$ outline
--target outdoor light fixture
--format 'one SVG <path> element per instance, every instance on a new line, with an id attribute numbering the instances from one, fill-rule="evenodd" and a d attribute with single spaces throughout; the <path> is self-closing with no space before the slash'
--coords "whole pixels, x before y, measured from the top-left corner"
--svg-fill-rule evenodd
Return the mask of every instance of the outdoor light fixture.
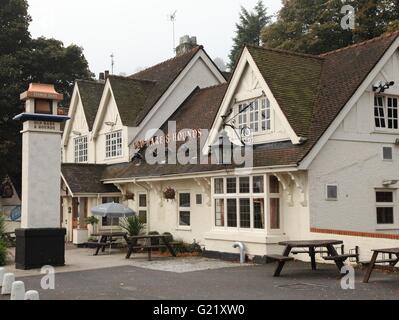
<path id="1" fill-rule="evenodd" d="M 80 132 L 76 131 L 72 131 L 72 135 L 73 134 L 76 136 L 80 136 L 83 134 Z"/>
<path id="2" fill-rule="evenodd" d="M 396 83 L 393 81 L 380 81 L 373 85 L 373 91 L 378 93 L 382 93 L 386 90 L 388 89 Z"/>
<path id="3" fill-rule="evenodd" d="M 384 187 L 385 187 L 397 184 L 399 181 L 399 180 L 395 179 L 393 180 L 384 180 L 382 183 Z"/>
<path id="4" fill-rule="evenodd" d="M 105 122 L 105 125 L 109 126 L 113 126 L 111 127 L 115 126 L 115 124 L 117 123 L 113 122 L 107 121 L 109 122 Z"/>

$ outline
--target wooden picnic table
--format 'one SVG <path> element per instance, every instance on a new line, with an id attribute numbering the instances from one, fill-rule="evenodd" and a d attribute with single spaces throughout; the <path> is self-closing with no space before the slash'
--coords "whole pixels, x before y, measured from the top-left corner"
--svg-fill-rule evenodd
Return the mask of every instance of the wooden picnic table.
<path id="1" fill-rule="evenodd" d="M 131 255 L 135 250 L 139 249 L 143 249 L 147 251 L 148 255 L 148 261 L 151 261 L 151 254 L 153 249 L 167 248 L 167 249 L 173 257 L 176 257 L 176 254 L 170 242 L 169 243 L 168 235 L 143 235 L 128 237 L 126 233 L 124 237 L 128 245 L 128 251 L 125 259 L 129 259 Z M 138 245 L 138 240 L 145 240 L 145 243 L 142 245 Z M 153 244 L 156 242 L 160 242 L 161 240 L 164 244 Z"/>
<path id="2" fill-rule="evenodd" d="M 339 245 L 343 244 L 343 241 L 337 240 L 302 240 L 298 241 L 285 241 L 277 243 L 285 247 L 282 256 L 288 258 L 290 253 L 292 249 L 297 248 L 308 248 L 308 250 L 302 253 L 308 253 L 311 259 L 311 266 L 312 270 L 316 270 L 316 257 L 315 259 L 316 252 L 316 248 L 326 248 L 327 252 L 330 257 L 338 257 L 339 255 L 335 249 L 334 245 Z M 280 276 L 280 274 L 284 266 L 287 259 L 280 259 L 276 268 L 274 275 L 276 277 Z M 334 260 L 340 272 L 344 264 L 342 260 L 337 259 Z"/>
<path id="3" fill-rule="evenodd" d="M 364 283 L 368 283 L 369 280 L 372 272 L 374 269 L 376 265 L 383 263 L 389 263 L 389 266 L 394 268 L 399 261 L 399 248 L 390 248 L 388 249 L 377 249 L 373 250 L 372 249 L 373 253 L 371 260 L 368 264 L 368 267 L 365 274 L 363 281 Z M 385 259 L 377 260 L 379 254 L 387 254 L 389 255 L 389 259 Z M 392 257 L 393 255 L 397 256 L 393 259 Z"/>
<path id="4" fill-rule="evenodd" d="M 104 252 L 107 245 L 112 245 L 113 242 L 115 242 L 116 238 L 124 238 L 128 234 L 125 232 L 98 232 L 100 233 L 95 233 L 91 235 L 93 236 L 97 236 L 98 238 L 96 249 L 94 256 L 97 256 L 101 248 L 102 253 L 103 252 Z"/>

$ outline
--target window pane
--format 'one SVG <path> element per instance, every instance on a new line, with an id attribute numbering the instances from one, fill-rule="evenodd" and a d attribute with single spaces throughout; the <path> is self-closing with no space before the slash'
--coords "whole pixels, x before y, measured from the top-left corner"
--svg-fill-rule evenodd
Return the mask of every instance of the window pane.
<path id="1" fill-rule="evenodd" d="M 227 193 L 237 193 L 236 178 L 227 178 Z"/>
<path id="2" fill-rule="evenodd" d="M 393 192 L 389 192 L 390 191 L 386 192 L 376 192 L 376 202 L 381 203 L 392 203 L 393 201 Z"/>
<path id="3" fill-rule="evenodd" d="M 276 176 L 270 176 L 269 181 L 270 194 L 271 193 L 280 193 L 279 182 Z"/>
<path id="4" fill-rule="evenodd" d="M 383 147 L 383 159 L 386 160 L 391 160 L 393 159 L 393 155 L 392 148 L 390 147 Z"/>
<path id="5" fill-rule="evenodd" d="M 224 180 L 223 178 L 219 178 L 214 180 L 214 185 L 215 183 L 214 187 L 215 191 L 214 189 L 215 194 L 223 194 L 224 192 Z"/>
<path id="6" fill-rule="evenodd" d="M 258 198 L 260 199 L 254 199 L 253 202 L 254 222 L 254 228 L 259 229 L 264 229 L 265 227 L 264 219 L 265 215 L 264 216 L 265 211 L 264 200 L 263 198 Z"/>
<path id="7" fill-rule="evenodd" d="M 215 222 L 216 226 L 224 226 L 224 220 L 225 212 L 224 203 L 224 199 L 216 199 L 215 202 Z"/>
<path id="8" fill-rule="evenodd" d="M 250 191 L 250 178 L 248 177 L 240 177 L 239 179 L 239 183 L 240 193 L 249 193 Z"/>
<path id="9" fill-rule="evenodd" d="M 201 205 L 203 201 L 202 198 L 202 194 L 196 194 L 196 203 L 197 205 Z"/>
<path id="10" fill-rule="evenodd" d="M 143 210 L 140 210 L 139 213 L 139 221 L 142 223 L 146 224 L 147 222 L 147 211 Z"/>
<path id="11" fill-rule="evenodd" d="M 328 185 L 327 188 L 327 199 L 334 200 L 338 199 L 337 198 L 337 186 L 332 185 Z"/>
<path id="12" fill-rule="evenodd" d="M 280 229 L 280 199 L 278 198 L 271 198 L 270 201 L 270 229 Z"/>
<path id="13" fill-rule="evenodd" d="M 380 224 L 393 224 L 394 222 L 393 211 L 393 207 L 381 207 L 377 208 L 377 223 Z"/>
<path id="14" fill-rule="evenodd" d="M 237 203 L 236 199 L 227 199 L 227 226 L 230 227 L 237 227 Z"/>
<path id="15" fill-rule="evenodd" d="M 253 177 L 253 193 L 263 193 L 264 191 L 264 177 L 262 176 L 255 176 L 257 177 Z"/>
<path id="16" fill-rule="evenodd" d="M 189 207 L 191 206 L 190 199 L 190 193 L 180 193 L 179 196 L 179 206 L 182 207 Z"/>
<path id="17" fill-rule="evenodd" d="M 139 197 L 139 207 L 147 207 L 147 196 L 144 194 L 140 194 Z"/>
<path id="18" fill-rule="evenodd" d="M 180 222 L 179 222 L 181 226 L 190 226 L 190 212 L 188 211 L 180 211 L 179 214 L 180 218 Z"/>
<path id="19" fill-rule="evenodd" d="M 240 227 L 243 228 L 250 228 L 250 199 L 240 199 Z"/>

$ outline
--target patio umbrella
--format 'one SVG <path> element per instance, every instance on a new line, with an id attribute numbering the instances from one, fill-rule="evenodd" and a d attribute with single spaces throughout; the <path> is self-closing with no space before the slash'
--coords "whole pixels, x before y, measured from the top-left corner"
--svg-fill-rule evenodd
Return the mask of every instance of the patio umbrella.
<path id="1" fill-rule="evenodd" d="M 136 213 L 131 209 L 118 203 L 111 202 L 113 203 L 108 203 L 102 204 L 92 208 L 91 210 L 92 214 L 96 215 L 97 216 L 115 218 L 122 218 L 136 215 Z"/>
<path id="2" fill-rule="evenodd" d="M 117 203 L 111 202 L 113 203 L 105 203 L 92 208 L 91 211 L 93 215 L 104 217 L 117 218 L 123 218 L 132 216 L 136 215 L 136 212 L 129 208 L 118 203 Z M 112 220 L 111 227 L 111 235 L 112 233 L 113 222 Z M 111 243 L 110 245 L 110 250 L 111 248 Z"/>

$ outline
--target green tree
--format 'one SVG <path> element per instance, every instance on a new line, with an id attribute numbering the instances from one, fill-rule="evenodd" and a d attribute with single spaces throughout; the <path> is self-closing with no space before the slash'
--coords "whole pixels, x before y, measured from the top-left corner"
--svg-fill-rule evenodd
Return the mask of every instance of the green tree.
<path id="1" fill-rule="evenodd" d="M 28 13 L 28 5 L 26 0 L 0 0 L 0 124 L 0 178 L 8 173 L 14 175 L 21 171 L 21 136 L 19 132 L 22 124 L 12 120 L 14 116 L 23 111 L 23 106 L 19 98 L 20 93 L 26 90 L 30 82 L 53 83 L 58 91 L 64 94 L 65 98 L 63 105 L 68 105 L 75 79 L 87 79 L 92 77 L 88 64 L 83 54 L 82 48 L 74 45 L 64 47 L 63 43 L 54 39 L 32 39 L 28 29 L 31 19 Z"/>
<path id="2" fill-rule="evenodd" d="M 241 11 L 239 17 L 239 23 L 236 24 L 236 35 L 233 41 L 233 47 L 229 55 L 229 62 L 228 67 L 232 70 L 239 56 L 242 47 L 246 44 L 261 45 L 261 34 L 262 30 L 270 21 L 271 17 L 267 15 L 267 10 L 261 0 L 259 0 L 253 10 L 254 11 L 249 11 L 245 8 L 241 6 Z"/>
<path id="3" fill-rule="evenodd" d="M 27 47 L 29 46 L 30 36 L 28 29 L 29 23 L 31 21 L 27 11 L 28 7 L 26 0 L 0 0 L 0 101 L 0 178 L 9 172 L 15 172 L 20 163 L 19 159 L 21 158 L 19 124 L 12 120 L 13 116 L 22 111 L 19 95 L 22 91 L 25 84 L 23 76 L 24 72 L 21 60 L 27 56 Z"/>
<path id="4" fill-rule="evenodd" d="M 290 0 L 284 2 L 283 8 L 281 9 L 275 22 L 267 26 L 262 32 L 262 39 L 264 46 L 274 48 L 284 49 L 313 54 L 318 54 L 336 49 L 362 41 L 373 38 L 382 34 L 387 31 L 391 31 L 396 30 L 399 24 L 399 5 L 397 0 L 348 0 L 344 2 L 340 0 Z M 341 11 L 344 4 L 352 6 L 355 10 L 355 30 L 344 30 L 341 26 L 341 21 L 344 15 Z"/>

